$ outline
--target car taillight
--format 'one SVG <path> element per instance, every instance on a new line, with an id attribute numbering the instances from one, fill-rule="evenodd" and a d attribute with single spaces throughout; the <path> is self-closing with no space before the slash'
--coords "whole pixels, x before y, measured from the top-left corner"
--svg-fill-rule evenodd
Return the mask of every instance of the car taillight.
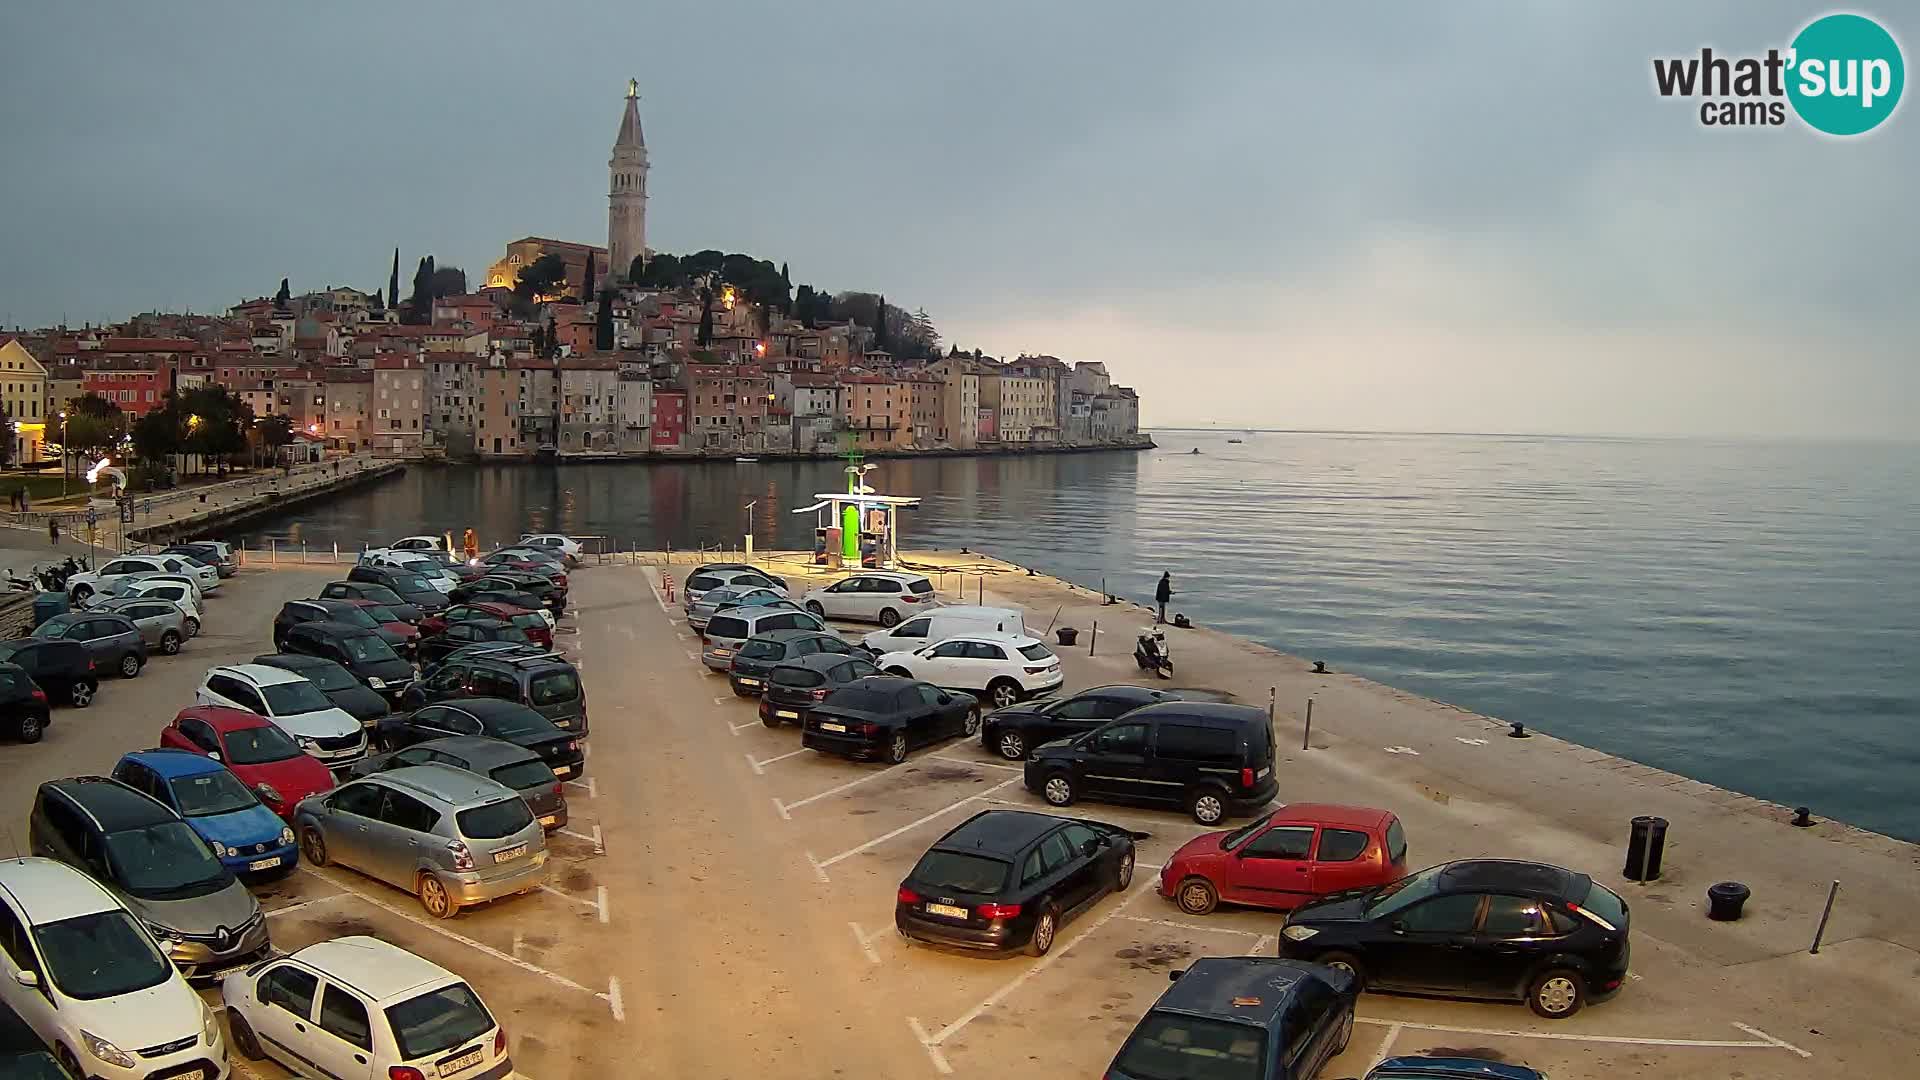
<path id="1" fill-rule="evenodd" d="M 1021 904 L 984 904 L 976 907 L 976 912 L 981 918 L 990 920 L 994 919 L 1011 918 L 1018 916 L 1021 910 Z"/>
<path id="2" fill-rule="evenodd" d="M 1038 674 L 1043 673 L 1050 669 L 1048 665 L 1035 666 L 1029 665 L 1024 667 L 1024 671 L 1028 674 Z"/>
<path id="3" fill-rule="evenodd" d="M 898 903 L 910 905 L 920 903 L 922 898 L 916 893 L 907 887 L 903 886 L 898 889 L 896 897 Z"/>
<path id="4" fill-rule="evenodd" d="M 868 736 L 878 735 L 881 730 L 879 724 L 869 723 L 865 723 L 859 726 L 861 734 Z"/>
<path id="5" fill-rule="evenodd" d="M 418 1069 L 411 1066 L 390 1066 L 387 1073 L 389 1080 L 426 1080 L 424 1074 Z"/>
<path id="6" fill-rule="evenodd" d="M 48 699 L 46 693 L 41 689 L 37 687 L 32 690 L 31 695 L 34 700 L 40 702 L 45 703 Z"/>
<path id="7" fill-rule="evenodd" d="M 823 701 L 831 691 L 827 688 L 816 688 L 811 691 L 811 696 L 814 701 Z"/>
<path id="8" fill-rule="evenodd" d="M 568 577 L 564 574 L 558 574 L 553 579 L 553 584 L 558 587 L 565 588 L 568 584 Z"/>
<path id="9" fill-rule="evenodd" d="M 1244 788 L 1250 788 L 1254 786 L 1255 782 L 1255 771 L 1251 768 L 1243 768 L 1240 772 L 1240 785 Z"/>
<path id="10" fill-rule="evenodd" d="M 922 602 L 923 598 L 917 594 L 907 593 L 902 596 L 903 603 L 917 603 Z"/>
<path id="11" fill-rule="evenodd" d="M 564 796 L 564 782 L 556 780 L 552 789 L 552 793 L 557 796 Z"/>
<path id="12" fill-rule="evenodd" d="M 503 1026 L 496 1028 L 496 1034 L 494 1042 L 494 1055 L 497 1057 L 505 1054 L 507 1045 L 507 1037 Z"/>
<path id="13" fill-rule="evenodd" d="M 446 849 L 453 855 L 453 866 L 455 870 L 466 871 L 473 870 L 475 865 L 471 851 L 462 841 L 456 840 L 447 842 Z"/>
<path id="14" fill-rule="evenodd" d="M 577 750 L 579 745 L 577 740 L 572 740 L 570 739 L 567 744 L 567 750 Z"/>
<path id="15" fill-rule="evenodd" d="M 95 662 L 90 656 L 87 663 L 87 670 L 90 672 L 96 670 Z"/>

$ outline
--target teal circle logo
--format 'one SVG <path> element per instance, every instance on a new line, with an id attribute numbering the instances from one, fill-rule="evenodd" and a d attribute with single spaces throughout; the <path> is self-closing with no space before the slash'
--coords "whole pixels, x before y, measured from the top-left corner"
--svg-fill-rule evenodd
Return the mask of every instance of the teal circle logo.
<path id="1" fill-rule="evenodd" d="M 1792 42 L 1787 97 L 1800 118 L 1812 128 L 1831 135 L 1848 136 L 1866 133 L 1884 122 L 1897 107 L 1904 85 L 1904 65 L 1899 46 L 1890 33 L 1873 20 L 1860 15 L 1843 13 L 1824 16 L 1803 28 Z"/>

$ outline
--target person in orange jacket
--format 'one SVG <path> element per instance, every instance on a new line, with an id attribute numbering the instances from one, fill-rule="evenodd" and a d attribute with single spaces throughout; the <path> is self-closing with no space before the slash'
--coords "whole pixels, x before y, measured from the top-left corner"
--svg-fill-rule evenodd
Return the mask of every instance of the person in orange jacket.
<path id="1" fill-rule="evenodd" d="M 467 528 L 464 533 L 463 546 L 466 557 L 470 563 L 478 558 L 479 548 L 476 532 L 471 528 Z"/>

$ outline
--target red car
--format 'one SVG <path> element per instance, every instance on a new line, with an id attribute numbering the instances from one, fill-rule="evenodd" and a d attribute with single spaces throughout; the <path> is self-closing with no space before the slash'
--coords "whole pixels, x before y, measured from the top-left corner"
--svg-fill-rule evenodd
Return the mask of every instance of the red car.
<path id="1" fill-rule="evenodd" d="M 523 631 L 530 641 L 545 648 L 554 647 L 551 629 L 542 614 L 515 605 L 488 601 L 473 601 L 455 605 L 422 619 L 421 631 L 428 636 L 442 634 L 451 623 L 473 618 L 493 618 L 508 622 Z"/>
<path id="2" fill-rule="evenodd" d="M 202 706 L 183 710 L 161 731 L 160 745 L 199 753 L 220 760 L 276 814 L 289 822 L 296 804 L 305 797 L 330 790 L 335 784 L 328 767 L 302 750 L 291 736 L 262 716 L 228 707 Z"/>
<path id="3" fill-rule="evenodd" d="M 1236 830 L 1204 834 L 1183 845 L 1162 868 L 1158 891 L 1189 915 L 1205 915 L 1223 903 L 1287 910 L 1331 893 L 1386 884 L 1406 876 L 1406 841 L 1401 823 L 1392 813 L 1379 809 L 1332 804 L 1292 804 Z"/>
<path id="4" fill-rule="evenodd" d="M 421 628 L 400 619 L 388 606 L 367 599 L 348 599 L 344 601 L 364 610 L 383 630 L 398 635 L 400 639 L 395 650 L 408 654 L 417 644 L 417 640 L 422 634 Z"/>

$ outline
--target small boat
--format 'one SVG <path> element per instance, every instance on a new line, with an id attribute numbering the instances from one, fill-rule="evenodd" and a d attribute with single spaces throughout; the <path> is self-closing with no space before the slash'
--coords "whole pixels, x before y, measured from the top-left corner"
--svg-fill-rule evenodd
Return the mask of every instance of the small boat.
<path id="1" fill-rule="evenodd" d="M 1236 438 L 1231 438 L 1226 441 L 1230 444 L 1242 444 L 1244 440 Z"/>
<path id="2" fill-rule="evenodd" d="M 1193 455 L 1198 455 L 1201 453 L 1200 449 L 1196 447 L 1189 452 Z"/>
<path id="3" fill-rule="evenodd" d="M 760 460 L 756 457 L 746 456 L 739 456 L 734 458 L 735 463 L 756 463 Z"/>

